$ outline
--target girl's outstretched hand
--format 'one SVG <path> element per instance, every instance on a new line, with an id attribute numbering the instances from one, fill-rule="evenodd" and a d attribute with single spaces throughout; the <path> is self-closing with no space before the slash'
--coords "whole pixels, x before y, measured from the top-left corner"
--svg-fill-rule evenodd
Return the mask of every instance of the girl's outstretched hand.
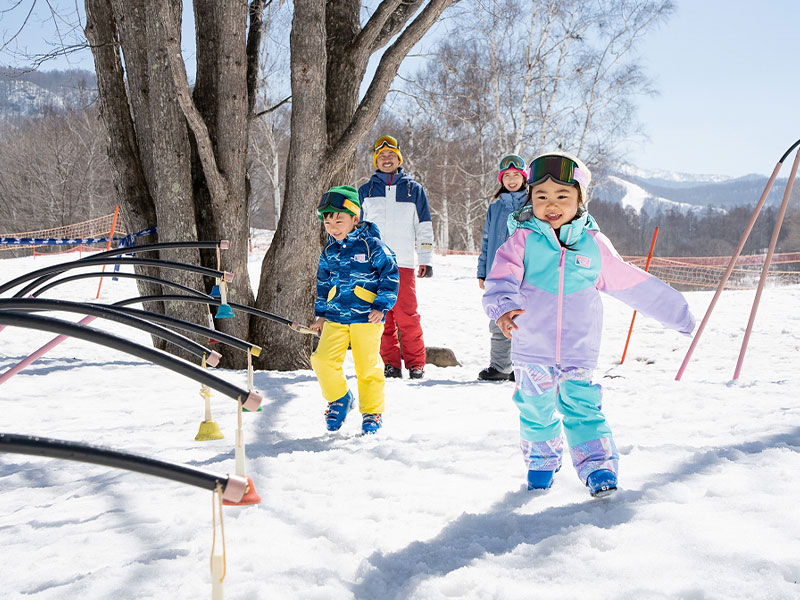
<path id="1" fill-rule="evenodd" d="M 519 328 L 514 322 L 513 320 L 516 316 L 525 312 L 523 309 L 516 309 L 508 312 L 499 317 L 496 322 L 501 331 L 506 338 L 511 338 L 513 330 L 518 330 Z"/>

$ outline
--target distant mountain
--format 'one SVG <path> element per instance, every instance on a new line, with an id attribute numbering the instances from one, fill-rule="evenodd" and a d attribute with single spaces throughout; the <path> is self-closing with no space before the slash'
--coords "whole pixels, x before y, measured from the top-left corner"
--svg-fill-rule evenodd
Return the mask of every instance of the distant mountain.
<path id="1" fill-rule="evenodd" d="M 10 68 L 0 67 L 0 120 L 31 117 L 43 114 L 49 111 L 62 111 L 68 108 L 80 108 L 90 105 L 96 98 L 96 76 L 88 71 L 78 70 L 39 72 L 24 72 Z"/>
<path id="2" fill-rule="evenodd" d="M 747 205 L 755 207 L 768 181 L 768 177 L 755 174 L 735 178 L 715 175 L 693 175 L 660 171 L 650 172 L 630 168 L 623 171 L 611 173 L 596 183 L 591 198 L 631 207 L 638 212 L 644 210 L 650 214 L 676 209 L 682 212 L 701 212 L 710 207 L 726 211 L 734 206 Z M 765 206 L 776 206 L 780 204 L 788 180 L 779 178 L 775 182 L 766 201 Z M 793 200 L 800 195 L 800 186 L 795 186 L 792 194 Z"/>

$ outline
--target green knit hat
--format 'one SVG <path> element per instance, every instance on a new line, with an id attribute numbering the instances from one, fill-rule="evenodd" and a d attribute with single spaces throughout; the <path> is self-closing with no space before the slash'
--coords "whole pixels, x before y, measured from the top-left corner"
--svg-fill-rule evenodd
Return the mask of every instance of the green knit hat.
<path id="1" fill-rule="evenodd" d="M 322 221 L 325 213 L 343 212 L 362 218 L 363 214 L 357 190 L 352 186 L 336 186 L 329 189 L 321 198 L 317 208 L 317 216 Z"/>

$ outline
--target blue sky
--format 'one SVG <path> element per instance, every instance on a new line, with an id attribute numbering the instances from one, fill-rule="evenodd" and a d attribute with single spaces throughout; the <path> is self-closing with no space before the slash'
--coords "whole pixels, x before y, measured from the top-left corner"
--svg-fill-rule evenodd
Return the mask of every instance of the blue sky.
<path id="1" fill-rule="evenodd" d="M 780 157 L 800 136 L 800 75 L 797 69 L 797 59 L 800 49 L 797 27 L 800 22 L 800 3 L 795 0 L 765 0 L 759 3 L 745 0 L 678 0 L 676 13 L 667 24 L 649 36 L 642 48 L 642 58 L 660 93 L 658 97 L 641 99 L 640 118 L 650 136 L 650 141 L 632 148 L 629 160 L 640 168 L 696 173 L 735 175 L 757 173 L 769 175 Z M 788 176 L 791 157 L 780 172 Z"/>
<path id="2" fill-rule="evenodd" d="M 628 156 L 631 163 L 643 169 L 659 169 L 689 173 L 738 176 L 753 173 L 769 175 L 780 157 L 800 136 L 800 78 L 796 66 L 800 45 L 796 29 L 800 19 L 800 0 L 764 0 L 758 3 L 745 0 L 676 0 L 677 10 L 669 22 L 650 34 L 641 47 L 642 62 L 659 90 L 659 96 L 640 98 L 639 116 L 650 139 L 630 145 Z M 24 40 L 28 47 L 46 49 L 42 40 L 47 35 L 52 36 L 52 22 L 42 23 L 36 16 L 26 28 Z M 94 68 L 90 54 L 85 52 L 71 58 L 52 62 L 48 68 Z M 13 14 L 0 16 L 0 33 L 7 34 L 14 26 Z M 0 62 L 9 62 L 8 57 L 0 52 Z M 193 43 L 190 34 L 184 36 L 184 42 Z M 782 174 L 788 174 L 789 164 L 785 164 Z"/>

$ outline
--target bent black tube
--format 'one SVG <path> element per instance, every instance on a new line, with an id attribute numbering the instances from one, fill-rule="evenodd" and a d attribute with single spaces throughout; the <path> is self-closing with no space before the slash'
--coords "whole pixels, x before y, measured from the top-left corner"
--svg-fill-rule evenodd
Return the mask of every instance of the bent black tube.
<path id="1" fill-rule="evenodd" d="M 109 250 L 95 254 L 91 258 L 119 256 L 125 254 L 132 254 L 153 251 L 163 249 L 184 248 L 191 249 L 195 248 L 200 249 L 220 248 L 227 249 L 227 240 L 222 240 L 218 241 L 196 241 L 162 242 L 137 246 L 131 246 Z"/>
<path id="2" fill-rule="evenodd" d="M 165 261 L 158 259 L 130 258 L 120 257 L 122 258 L 94 259 L 86 259 L 53 265 L 22 275 L 0 286 L 0 294 L 20 284 L 33 279 L 38 279 L 16 293 L 14 297 L 23 297 L 43 282 L 38 280 L 41 276 L 53 273 L 59 273 L 76 268 L 82 268 L 88 265 L 121 264 L 144 265 L 195 272 L 204 275 L 220 278 L 225 276 L 225 272 L 185 263 L 170 261 Z"/>
<path id="3" fill-rule="evenodd" d="M 0 452 L 4 452 L 76 461 L 106 466 L 159 477 L 205 489 L 215 490 L 218 484 L 224 489 L 228 486 L 229 476 L 223 475 L 197 468 L 164 461 L 104 447 L 57 439 L 0 432 Z"/>
<path id="4" fill-rule="evenodd" d="M 787 156 L 799 145 L 800 145 L 800 139 L 798 139 L 783 155 L 779 161 L 779 163 L 783 163 Z"/>
<path id="5" fill-rule="evenodd" d="M 52 288 L 68 282 L 87 278 L 106 277 L 125 278 L 148 281 L 157 283 L 163 286 L 172 287 L 197 296 L 210 298 L 211 296 L 187 286 L 158 277 L 136 273 L 108 272 L 98 272 L 96 273 L 81 273 L 53 281 L 42 287 L 33 291 L 30 295 L 37 297 Z"/>
<path id="6" fill-rule="evenodd" d="M 212 374 L 208 371 L 165 353 L 118 337 L 96 329 L 52 318 L 9 311 L 0 311 L 0 324 L 53 332 L 80 339 L 108 347 L 137 357 L 168 369 L 208 386 L 225 395 L 235 399 L 244 405 L 248 399 L 250 392 Z"/>
<path id="7" fill-rule="evenodd" d="M 245 351 L 252 352 L 259 347 L 247 341 L 223 332 L 187 321 L 161 314 L 117 304 L 108 305 L 108 308 L 140 316 L 144 319 L 161 323 L 165 325 L 206 336 L 213 338 L 220 342 L 237 349 Z"/>
<path id="8" fill-rule="evenodd" d="M 221 305 L 221 300 L 209 297 L 174 295 L 155 295 L 151 296 L 144 296 L 118 301 L 115 305 L 125 306 L 125 305 L 139 302 L 162 301 L 182 301 L 200 303 L 204 303 L 217 306 Z M 293 325 L 292 321 L 283 317 L 252 307 L 231 302 L 227 302 L 230 307 L 252 315 L 272 320 L 285 325 Z"/>
<path id="9" fill-rule="evenodd" d="M 227 249 L 227 241 L 222 241 L 200 242 L 167 242 L 137 246 L 133 246 L 125 248 L 119 248 L 102 252 L 82 258 L 78 262 L 99 258 L 119 256 L 125 254 L 134 254 L 140 252 L 145 252 L 162 249 L 173 248 L 218 248 L 224 245 L 223 249 Z M 38 278 L 36 284 L 40 285 L 53 278 L 56 274 L 49 274 Z M 117 263 L 116 260 L 111 262 Z"/>
<path id="10" fill-rule="evenodd" d="M 4 299 L 0 297 L 0 310 L 21 310 L 25 312 L 44 310 L 59 311 L 90 315 L 124 324 L 144 331 L 170 342 L 199 357 L 206 357 L 213 352 L 200 344 L 182 335 L 142 318 L 123 313 L 106 306 L 88 303 L 81 303 L 61 300 L 18 298 Z"/>

